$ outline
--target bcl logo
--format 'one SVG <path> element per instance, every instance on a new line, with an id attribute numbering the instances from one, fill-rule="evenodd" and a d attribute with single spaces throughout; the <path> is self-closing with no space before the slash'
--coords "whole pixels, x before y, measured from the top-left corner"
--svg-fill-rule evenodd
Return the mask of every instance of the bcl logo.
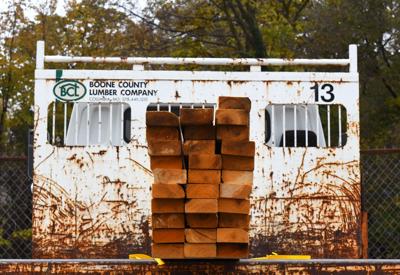
<path id="1" fill-rule="evenodd" d="M 53 89 L 53 93 L 56 97 L 58 99 L 62 101 L 76 101 L 84 97 L 86 93 L 86 88 L 81 82 L 74 80 L 64 80 L 59 82 L 55 85 Z"/>

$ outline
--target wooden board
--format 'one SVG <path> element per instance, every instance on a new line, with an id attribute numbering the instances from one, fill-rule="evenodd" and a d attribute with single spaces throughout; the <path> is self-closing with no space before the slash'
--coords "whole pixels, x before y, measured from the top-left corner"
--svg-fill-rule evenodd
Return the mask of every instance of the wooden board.
<path id="1" fill-rule="evenodd" d="M 224 125 L 219 125 L 217 128 L 216 133 L 218 141 L 219 140 L 240 141 L 248 141 L 249 139 L 249 127 L 245 126 Z"/>
<path id="2" fill-rule="evenodd" d="M 163 140 L 161 141 L 152 141 L 148 142 L 148 152 L 150 156 L 181 156 L 182 152 L 182 145 L 180 140 Z"/>
<path id="3" fill-rule="evenodd" d="M 248 243 L 249 241 L 249 235 L 247 230 L 239 228 L 217 228 L 217 242 L 220 243 Z"/>
<path id="4" fill-rule="evenodd" d="M 158 168 L 153 170 L 154 182 L 154 184 L 185 184 L 187 181 L 187 173 L 185 169 L 166 169 Z"/>
<path id="5" fill-rule="evenodd" d="M 179 129 L 175 127 L 157 126 L 150 126 L 146 128 L 146 138 L 148 142 L 162 140 L 179 140 L 180 138 Z"/>
<path id="6" fill-rule="evenodd" d="M 218 224 L 218 217 L 216 213 L 210 214 L 205 214 L 200 213 L 196 214 L 185 214 L 187 226 L 190 228 L 216 228 Z"/>
<path id="7" fill-rule="evenodd" d="M 249 257 L 249 248 L 247 244 L 226 243 L 220 243 L 218 244 L 217 245 L 217 258 L 232 259 L 244 259 Z"/>
<path id="8" fill-rule="evenodd" d="M 236 228 L 249 229 L 249 225 L 250 217 L 248 214 L 241 214 L 223 213 L 219 213 L 218 216 L 218 227 L 223 228 Z"/>
<path id="9" fill-rule="evenodd" d="M 222 165 L 221 157 L 220 155 L 210 154 L 190 154 L 189 157 L 189 168 L 192 169 L 200 169 L 213 170 L 217 170 L 221 169 Z"/>
<path id="10" fill-rule="evenodd" d="M 220 198 L 224 198 L 243 199 L 249 199 L 252 190 L 252 186 L 251 185 L 237 184 L 220 184 L 220 193 L 219 191 Z"/>
<path id="11" fill-rule="evenodd" d="M 233 184 L 252 185 L 253 183 L 253 171 L 247 171 L 227 170 L 222 170 L 221 173 L 221 181 L 225 184 Z"/>
<path id="12" fill-rule="evenodd" d="M 167 213 L 165 214 L 153 214 L 152 217 L 152 227 L 153 229 L 160 228 L 185 228 L 185 217 L 183 213 L 182 214 L 172 213 Z"/>
<path id="13" fill-rule="evenodd" d="M 184 142 L 183 149 L 184 155 L 195 154 L 211 154 L 211 155 L 215 154 L 215 140 L 188 140 Z"/>
<path id="14" fill-rule="evenodd" d="M 216 112 L 216 125 L 235 125 L 248 126 L 249 124 L 249 114 L 247 111 L 239 109 L 218 109 Z"/>
<path id="15" fill-rule="evenodd" d="M 184 140 L 214 140 L 216 136 L 216 130 L 215 126 L 187 126 L 183 127 L 183 132 Z"/>
<path id="16" fill-rule="evenodd" d="M 211 184 L 217 184 L 221 182 L 221 171 L 219 170 L 201 170 L 189 169 L 188 172 L 188 183 L 192 183 Z"/>
<path id="17" fill-rule="evenodd" d="M 217 254 L 217 251 L 216 244 L 201 244 L 185 243 L 184 248 L 184 254 L 185 258 L 215 258 Z"/>
<path id="18" fill-rule="evenodd" d="M 219 186 L 216 184 L 187 184 L 186 189 L 186 197 L 189 198 L 207 199 L 208 198 L 212 199 L 215 198 L 215 199 L 219 197 Z"/>
<path id="19" fill-rule="evenodd" d="M 216 243 L 217 237 L 217 230 L 215 229 L 203 229 L 205 228 L 199 229 L 200 228 L 193 229 L 189 228 L 191 229 L 185 229 L 185 241 L 188 243 Z"/>
<path id="20" fill-rule="evenodd" d="M 151 203 L 152 213 L 184 213 L 185 208 L 185 204 L 183 199 L 152 199 Z"/>
<path id="21" fill-rule="evenodd" d="M 249 200 L 231 199 L 227 199 L 221 198 L 219 199 L 218 200 L 218 212 L 225 213 L 226 213 L 249 214 L 250 208 L 250 202 Z"/>
<path id="22" fill-rule="evenodd" d="M 214 110 L 211 108 L 203 108 L 205 109 L 196 108 L 190 109 L 192 108 L 183 108 L 181 109 L 180 110 L 180 124 L 184 126 L 189 125 L 211 125 L 213 124 L 214 116 Z"/>
<path id="23" fill-rule="evenodd" d="M 176 199 L 185 198 L 185 191 L 181 185 L 175 184 L 153 184 L 152 187 L 152 197 L 155 198 L 167 198 Z"/>
<path id="24" fill-rule="evenodd" d="M 249 98 L 247 97 L 230 97 L 220 96 L 218 99 L 218 109 L 241 109 L 246 111 L 249 112 L 251 108 L 251 102 Z"/>
<path id="25" fill-rule="evenodd" d="M 221 150 L 221 154 L 224 155 L 245 156 L 249 157 L 253 157 L 255 154 L 255 143 L 252 141 L 237 141 L 223 140 L 222 143 Z"/>
<path id="26" fill-rule="evenodd" d="M 254 157 L 233 156 L 227 155 L 222 155 L 222 169 L 227 170 L 232 170 L 249 171 L 253 171 L 254 169 Z"/>
<path id="27" fill-rule="evenodd" d="M 152 234 L 152 239 L 154 243 L 184 243 L 185 239 L 185 229 L 153 229 Z"/>
<path id="28" fill-rule="evenodd" d="M 152 246 L 152 257 L 156 258 L 169 259 L 183 259 L 184 257 L 184 244 L 159 244 L 153 243 Z"/>
<path id="29" fill-rule="evenodd" d="M 181 169 L 183 168 L 182 157 L 178 156 L 152 156 L 154 157 L 150 157 L 150 162 L 151 170 L 158 169 L 156 168 L 171 169 Z"/>
<path id="30" fill-rule="evenodd" d="M 179 127 L 179 120 L 178 116 L 171 112 L 163 111 L 147 111 L 146 114 L 146 126 L 162 126 L 175 127 Z"/>
<path id="31" fill-rule="evenodd" d="M 190 199 L 186 201 L 185 206 L 185 213 L 217 213 L 218 209 L 218 200 L 216 199 Z"/>

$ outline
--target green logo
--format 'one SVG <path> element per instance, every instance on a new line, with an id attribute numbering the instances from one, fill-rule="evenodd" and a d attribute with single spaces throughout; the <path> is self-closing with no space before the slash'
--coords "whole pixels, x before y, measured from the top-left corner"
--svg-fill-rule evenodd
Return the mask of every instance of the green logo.
<path id="1" fill-rule="evenodd" d="M 87 91 L 86 92 L 86 88 L 81 82 L 74 80 L 64 80 L 59 82 L 55 85 L 53 89 L 53 93 L 57 99 L 61 100 L 62 101 L 76 101 L 84 97 Z"/>

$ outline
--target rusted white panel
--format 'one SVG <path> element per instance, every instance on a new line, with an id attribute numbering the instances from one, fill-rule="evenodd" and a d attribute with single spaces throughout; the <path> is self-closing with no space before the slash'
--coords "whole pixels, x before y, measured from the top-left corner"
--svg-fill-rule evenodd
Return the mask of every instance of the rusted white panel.
<path id="1" fill-rule="evenodd" d="M 218 96 L 246 96 L 251 99 L 250 138 L 256 142 L 254 184 L 251 201 L 251 255 L 264 255 L 268 252 L 311 254 L 315 257 L 359 257 L 360 207 L 358 74 L 354 73 L 233 72 L 128 71 L 64 70 L 61 78 L 75 80 L 88 87 L 91 80 L 145 82 L 148 89 L 157 91 L 156 95 L 132 97 L 106 97 L 97 101 L 106 102 L 110 100 L 129 104 L 132 111 L 131 131 L 133 140 L 125 146 L 110 146 L 100 145 L 55 147 L 47 141 L 47 108 L 55 99 L 53 89 L 56 84 L 56 70 L 36 70 L 35 102 L 34 179 L 33 226 L 34 257 L 125 257 L 129 253 L 138 252 L 149 253 L 150 237 L 150 206 L 152 175 L 150 169 L 145 132 L 145 110 L 150 103 L 217 103 Z M 342 104 L 347 110 L 347 143 L 343 148 L 292 148 L 270 147 L 265 144 L 265 109 L 268 104 L 315 104 L 315 96 L 311 88 L 316 82 L 332 84 L 336 99 L 328 104 Z M 96 96 L 90 96 L 88 92 L 79 102 L 96 102 Z"/>

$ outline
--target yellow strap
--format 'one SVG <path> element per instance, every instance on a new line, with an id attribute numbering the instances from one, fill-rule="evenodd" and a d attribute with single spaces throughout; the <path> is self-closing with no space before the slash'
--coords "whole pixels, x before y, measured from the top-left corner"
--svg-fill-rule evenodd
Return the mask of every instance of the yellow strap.
<path id="1" fill-rule="evenodd" d="M 265 257 L 251 258 L 254 260 L 307 260 L 311 259 L 311 256 L 309 255 L 278 255 L 277 253 L 273 252 L 271 253 L 273 254 L 264 256 Z"/>
<path id="2" fill-rule="evenodd" d="M 164 265 L 165 263 L 159 258 L 152 258 L 151 256 L 144 254 L 129 254 L 129 259 L 152 259 L 156 262 L 157 262 L 158 265 Z"/>

